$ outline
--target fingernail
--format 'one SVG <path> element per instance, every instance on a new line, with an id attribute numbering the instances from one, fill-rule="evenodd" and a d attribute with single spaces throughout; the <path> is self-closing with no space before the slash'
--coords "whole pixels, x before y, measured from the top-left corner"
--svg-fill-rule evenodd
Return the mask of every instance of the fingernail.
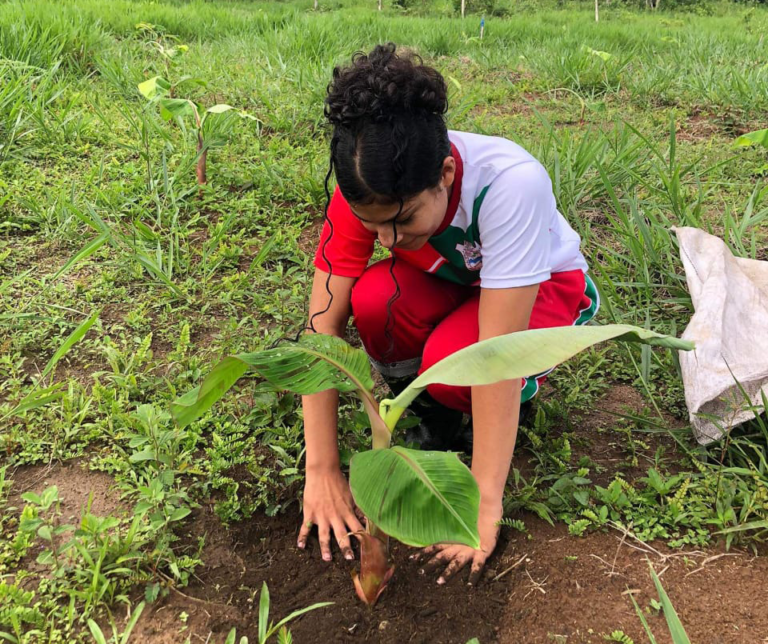
<path id="1" fill-rule="evenodd" d="M 330 561 L 331 559 L 331 555 L 326 553 L 325 555 L 324 553 L 322 557 L 324 561 Z"/>
<path id="2" fill-rule="evenodd" d="M 345 557 L 347 560 L 351 560 L 354 559 L 354 555 L 351 553 L 346 553 Z"/>
<path id="3" fill-rule="evenodd" d="M 299 548 L 303 549 L 305 546 L 305 542 L 301 541 L 299 541 L 297 545 L 298 545 Z"/>
<path id="4" fill-rule="evenodd" d="M 438 578 L 437 583 L 438 585 L 442 585 L 445 584 L 445 580 L 443 577 L 439 577 L 441 578 Z"/>

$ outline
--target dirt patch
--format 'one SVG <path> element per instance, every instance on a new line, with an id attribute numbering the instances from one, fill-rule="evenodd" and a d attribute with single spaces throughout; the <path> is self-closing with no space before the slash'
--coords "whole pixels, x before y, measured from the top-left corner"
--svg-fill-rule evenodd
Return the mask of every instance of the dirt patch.
<path id="1" fill-rule="evenodd" d="M 485 101 L 476 105 L 469 110 L 468 115 L 473 118 L 486 117 L 529 116 L 533 114 L 535 106 L 544 104 L 549 107 L 556 106 L 553 102 L 551 97 L 545 93 L 537 92 L 522 92 L 518 94 L 509 96 L 504 102 L 489 103 Z"/>
<path id="2" fill-rule="evenodd" d="M 712 115 L 697 114 L 684 121 L 677 133 L 678 140 L 687 141 L 708 140 L 720 134 L 720 130 L 715 122 L 714 124 Z"/>
<path id="3" fill-rule="evenodd" d="M 643 610 L 658 596 L 650 578 L 647 558 L 652 562 L 691 640 L 699 644 L 761 643 L 768 629 L 768 604 L 761 589 L 768 569 L 768 560 L 736 552 L 680 553 L 661 546 L 657 551 L 624 537 L 617 531 L 593 534 L 583 538 L 564 536 L 562 527 L 536 526 L 533 542 L 516 544 L 517 553 L 530 553 L 524 563 L 510 573 L 507 585 L 511 590 L 501 624 L 499 643 L 526 642 L 532 644 L 556 642 L 570 643 L 604 642 L 603 636 L 620 629 L 637 642 L 648 641 L 628 595 L 632 595 Z M 670 642 L 664 618 L 651 609 L 645 616 L 659 644 Z"/>
<path id="4" fill-rule="evenodd" d="M 306 227 L 302 230 L 297 241 L 299 248 L 308 256 L 313 257 L 319 243 L 324 223 L 324 217 L 320 216 L 314 220 Z"/>
<path id="5" fill-rule="evenodd" d="M 22 493 L 31 491 L 39 494 L 48 487 L 57 485 L 63 522 L 76 521 L 92 496 L 91 514 L 103 517 L 124 515 L 128 510 L 126 505 L 120 500 L 120 493 L 113 478 L 105 473 L 88 470 L 75 461 L 62 465 L 40 466 L 27 466 L 17 469 L 11 477 L 13 484 L 9 498 L 9 505 L 20 507 L 25 502 L 20 499 Z"/>
<path id="6" fill-rule="evenodd" d="M 198 518 L 198 526 L 205 525 L 208 539 L 203 556 L 207 568 L 198 572 L 199 581 L 183 591 L 187 597 L 174 593 L 141 619 L 137 633 L 138 641 L 159 644 L 177 642 L 181 633 L 190 628 L 204 641 L 223 642 L 230 629 L 236 626 L 239 636 L 257 637 L 258 593 L 264 581 L 269 585 L 271 599 L 271 616 L 277 620 L 291 612 L 317 602 L 330 601 L 335 605 L 307 614 L 291 625 L 295 642 L 368 642 L 442 644 L 465 641 L 477 636 L 484 643 L 498 641 L 498 625 L 506 602 L 490 586 L 473 592 L 460 582 L 437 587 L 434 576 L 419 575 L 417 566 L 406 558 L 413 550 L 393 543 L 393 557 L 398 568 L 395 578 L 373 611 L 364 605 L 355 596 L 350 575 L 354 565 L 339 559 L 329 564 L 322 561 L 315 542 L 306 552 L 297 550 L 295 543 L 299 520 L 296 514 L 272 518 L 261 516 L 225 531 L 208 510 Z M 178 618 L 183 612 L 189 616 L 185 625 Z"/>
<path id="7" fill-rule="evenodd" d="M 648 570 L 647 557 L 654 563 L 693 641 L 700 644 L 760 642 L 768 630 L 768 603 L 762 592 L 768 561 L 741 553 L 689 552 L 686 559 L 681 552 L 643 546 L 615 531 L 578 538 L 569 536 L 564 526 L 553 527 L 526 515 L 531 537 L 505 534 L 478 588 L 468 588 L 462 576 L 440 588 L 432 575 L 419 574 L 419 567 L 406 558 L 413 550 L 394 543 L 393 556 L 397 566 L 395 578 L 373 611 L 362 605 L 355 596 L 349 574 L 353 566 L 337 559 L 331 565 L 321 561 L 317 547 L 305 553 L 295 549 L 298 516 L 256 517 L 225 531 L 208 509 L 197 518 L 195 531 L 202 528 L 209 534 L 203 557 L 206 563 L 193 585 L 183 591 L 187 598 L 175 592 L 146 612 L 139 624 L 136 640 L 152 644 L 169 644 L 189 635 L 193 641 L 222 643 L 232 626 L 251 639 L 257 635 L 258 592 L 263 581 L 270 587 L 272 617 L 276 619 L 317 602 L 332 601 L 334 605 L 303 616 L 291 625 L 295 642 L 461 644 L 476 636 L 483 643 L 603 643 L 603 635 L 620 629 L 638 642 L 646 641 L 628 595 L 632 593 L 643 609 L 656 597 Z M 660 643 L 666 642 L 664 618 L 651 611 L 646 615 Z"/>

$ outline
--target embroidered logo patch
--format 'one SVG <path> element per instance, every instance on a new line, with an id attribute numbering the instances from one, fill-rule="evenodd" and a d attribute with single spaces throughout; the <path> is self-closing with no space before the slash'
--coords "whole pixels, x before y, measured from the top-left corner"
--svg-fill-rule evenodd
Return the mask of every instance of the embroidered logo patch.
<path id="1" fill-rule="evenodd" d="M 456 249 L 463 257 L 466 268 L 471 271 L 479 271 L 482 267 L 482 263 L 481 246 L 476 242 L 472 243 L 468 241 L 464 241 L 463 244 L 457 244 Z"/>

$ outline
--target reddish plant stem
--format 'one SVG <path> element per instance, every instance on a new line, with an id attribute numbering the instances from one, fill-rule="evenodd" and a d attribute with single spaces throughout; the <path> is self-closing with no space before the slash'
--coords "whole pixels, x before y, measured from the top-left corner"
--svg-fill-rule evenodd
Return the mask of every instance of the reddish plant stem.
<path id="1" fill-rule="evenodd" d="M 207 160 L 207 150 L 204 150 L 204 146 L 202 134 L 199 130 L 198 135 L 197 151 L 199 156 L 196 168 L 197 181 L 199 185 L 203 185 L 207 183 L 207 170 L 206 166 Z"/>

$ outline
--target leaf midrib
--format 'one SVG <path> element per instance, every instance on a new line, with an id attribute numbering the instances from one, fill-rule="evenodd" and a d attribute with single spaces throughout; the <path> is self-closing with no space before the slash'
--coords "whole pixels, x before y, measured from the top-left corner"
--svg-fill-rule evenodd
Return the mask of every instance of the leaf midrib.
<path id="1" fill-rule="evenodd" d="M 416 473 L 419 478 L 425 485 L 440 501 L 454 517 L 465 531 L 472 539 L 473 543 L 473 547 L 479 547 L 479 543 L 475 546 L 476 541 L 472 532 L 465 522 L 430 479 L 416 461 L 411 458 L 401 448 L 395 447 L 391 450 L 404 461 Z"/>

